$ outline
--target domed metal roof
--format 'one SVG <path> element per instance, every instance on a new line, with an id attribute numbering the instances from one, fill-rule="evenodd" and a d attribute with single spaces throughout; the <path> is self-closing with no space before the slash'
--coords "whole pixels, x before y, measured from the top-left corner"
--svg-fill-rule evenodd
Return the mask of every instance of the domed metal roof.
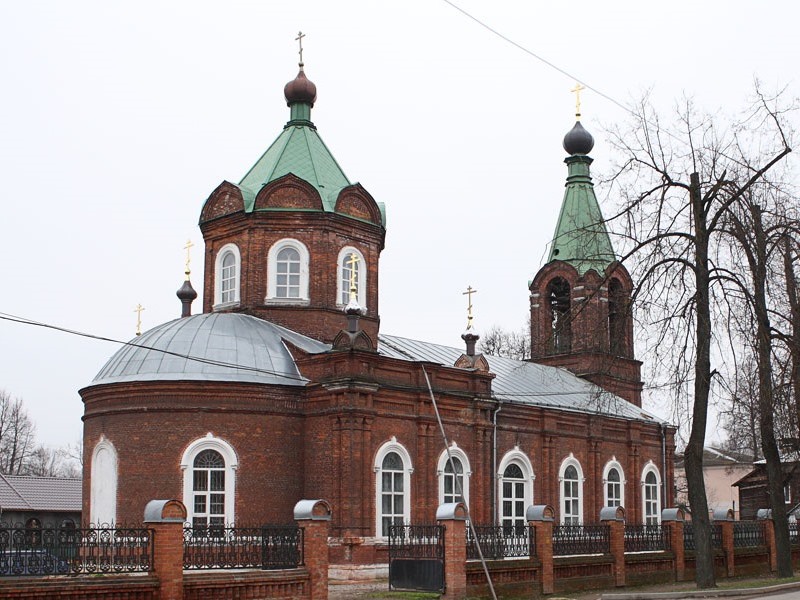
<path id="1" fill-rule="evenodd" d="M 326 352 L 330 346 L 261 319 L 246 315 L 233 313 L 209 313 L 182 318 L 162 324 L 133 339 L 114 354 L 93 380 L 92 385 L 141 381 L 179 381 L 183 380 L 247 382 L 278 385 L 303 386 L 307 382 L 300 374 L 285 344 L 284 339 L 310 353 Z"/>

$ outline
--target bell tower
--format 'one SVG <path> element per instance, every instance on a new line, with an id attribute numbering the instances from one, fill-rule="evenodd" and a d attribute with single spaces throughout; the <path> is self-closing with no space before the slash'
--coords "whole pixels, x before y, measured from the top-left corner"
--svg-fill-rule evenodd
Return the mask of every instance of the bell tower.
<path id="1" fill-rule="evenodd" d="M 593 160 L 589 155 L 594 145 L 593 137 L 580 123 L 578 110 L 576 123 L 564 138 L 563 146 L 569 157 L 565 159 L 568 169 L 565 193 L 548 260 L 530 284 L 531 354 L 533 362 L 564 368 L 641 407 L 641 362 L 634 358 L 631 298 L 633 283 L 627 270 L 616 258 L 592 184 L 590 166 Z"/>

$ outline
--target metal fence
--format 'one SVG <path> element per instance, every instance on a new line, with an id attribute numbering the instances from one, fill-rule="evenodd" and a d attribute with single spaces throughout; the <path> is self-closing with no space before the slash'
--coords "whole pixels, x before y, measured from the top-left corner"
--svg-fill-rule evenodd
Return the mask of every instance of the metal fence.
<path id="1" fill-rule="evenodd" d="M 657 552 L 671 549 L 669 532 L 666 526 L 662 525 L 625 525 L 624 542 L 625 540 L 625 552 Z"/>
<path id="2" fill-rule="evenodd" d="M 684 523 L 684 548 L 688 551 L 695 551 L 696 548 L 695 543 L 694 527 L 692 523 Z M 722 532 L 721 525 L 713 523 L 711 524 L 712 530 L 712 547 L 720 549 L 722 548 Z"/>
<path id="3" fill-rule="evenodd" d="M 212 526 L 210 527 L 184 527 L 184 545 L 183 560 L 185 569 L 221 569 L 242 568 L 279 569 L 295 568 L 303 564 L 303 542 L 302 529 L 295 526 L 270 526 L 252 527 Z"/>
<path id="4" fill-rule="evenodd" d="M 610 554 L 610 527 L 606 525 L 553 525 L 553 556 L 600 554 Z"/>
<path id="5" fill-rule="evenodd" d="M 796 522 L 789 522 L 789 534 L 790 544 L 795 545 L 800 545 L 800 524 Z"/>
<path id="6" fill-rule="evenodd" d="M 752 547 L 762 546 L 766 545 L 766 541 L 763 522 L 757 521 L 735 521 L 733 527 L 733 540 L 735 548 Z"/>
<path id="7" fill-rule="evenodd" d="M 481 526 L 474 526 L 476 536 L 473 535 L 472 527 L 467 527 L 467 559 L 479 559 L 478 543 L 484 558 L 491 559 L 516 558 L 535 556 L 535 529 L 528 525 L 506 526 L 495 526 L 491 525 Z"/>
<path id="8" fill-rule="evenodd" d="M 152 571 L 153 561 L 153 530 L 144 527 L 108 526 L 65 527 L 57 526 L 26 527 L 22 525 L 0 524 L 0 576 L 30 576 L 92 574 L 108 574 Z"/>

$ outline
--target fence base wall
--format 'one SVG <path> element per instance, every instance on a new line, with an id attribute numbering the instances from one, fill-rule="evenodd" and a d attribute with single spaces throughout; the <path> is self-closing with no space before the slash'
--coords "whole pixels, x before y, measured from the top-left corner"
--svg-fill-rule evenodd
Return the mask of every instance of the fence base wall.
<path id="1" fill-rule="evenodd" d="M 654 552 L 648 553 L 625 554 L 626 581 L 629 586 L 641 585 L 653 583 L 670 583 L 675 581 L 675 558 L 671 552 Z"/>
<path id="2" fill-rule="evenodd" d="M 500 597 L 528 597 L 533 589 L 539 591 L 541 584 L 541 565 L 537 559 L 521 559 L 519 560 L 497 560 L 487 561 L 487 565 L 495 590 Z M 466 568 L 467 584 L 467 597 L 488 597 L 489 590 L 482 564 L 478 561 L 469 561 Z"/>
<path id="3" fill-rule="evenodd" d="M 554 584 L 556 592 L 568 592 L 595 589 L 614 588 L 616 583 L 614 572 L 614 559 L 609 555 L 597 556 L 554 557 Z"/>
<path id="4" fill-rule="evenodd" d="M 159 600 L 159 583 L 157 577 L 145 575 L 128 575 L 122 576 L 104 575 L 100 577 L 61 577 L 0 580 L 0 598 L 7 600 L 33 600 L 58 598 L 60 600 Z"/>
<path id="5" fill-rule="evenodd" d="M 311 597 L 309 573 L 304 569 L 293 569 L 281 571 L 255 571 L 251 570 L 233 571 L 217 571 L 184 573 L 184 600 L 227 600 L 231 598 L 264 598 L 284 600 L 293 599 L 306 599 Z"/>

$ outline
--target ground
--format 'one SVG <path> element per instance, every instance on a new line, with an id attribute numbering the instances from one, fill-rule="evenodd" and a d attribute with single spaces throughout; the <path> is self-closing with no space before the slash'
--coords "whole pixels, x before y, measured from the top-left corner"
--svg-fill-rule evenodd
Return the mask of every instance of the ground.
<path id="1" fill-rule="evenodd" d="M 329 600 L 426 600 L 439 598 L 439 594 L 434 594 L 418 592 L 409 592 L 389 591 L 388 580 L 378 580 L 366 583 L 331 583 L 329 590 Z M 619 589 L 599 590 L 577 593 L 558 593 L 548 597 L 548 600 L 600 600 L 604 594 L 635 593 L 663 593 L 668 592 L 697 591 L 693 582 L 682 582 L 650 586 L 630 587 Z M 764 587 L 791 582 L 800 582 L 800 576 L 794 578 L 779 580 L 771 577 L 723 579 L 719 581 L 717 590 L 724 596 L 724 592 L 736 589 L 747 589 Z"/>

